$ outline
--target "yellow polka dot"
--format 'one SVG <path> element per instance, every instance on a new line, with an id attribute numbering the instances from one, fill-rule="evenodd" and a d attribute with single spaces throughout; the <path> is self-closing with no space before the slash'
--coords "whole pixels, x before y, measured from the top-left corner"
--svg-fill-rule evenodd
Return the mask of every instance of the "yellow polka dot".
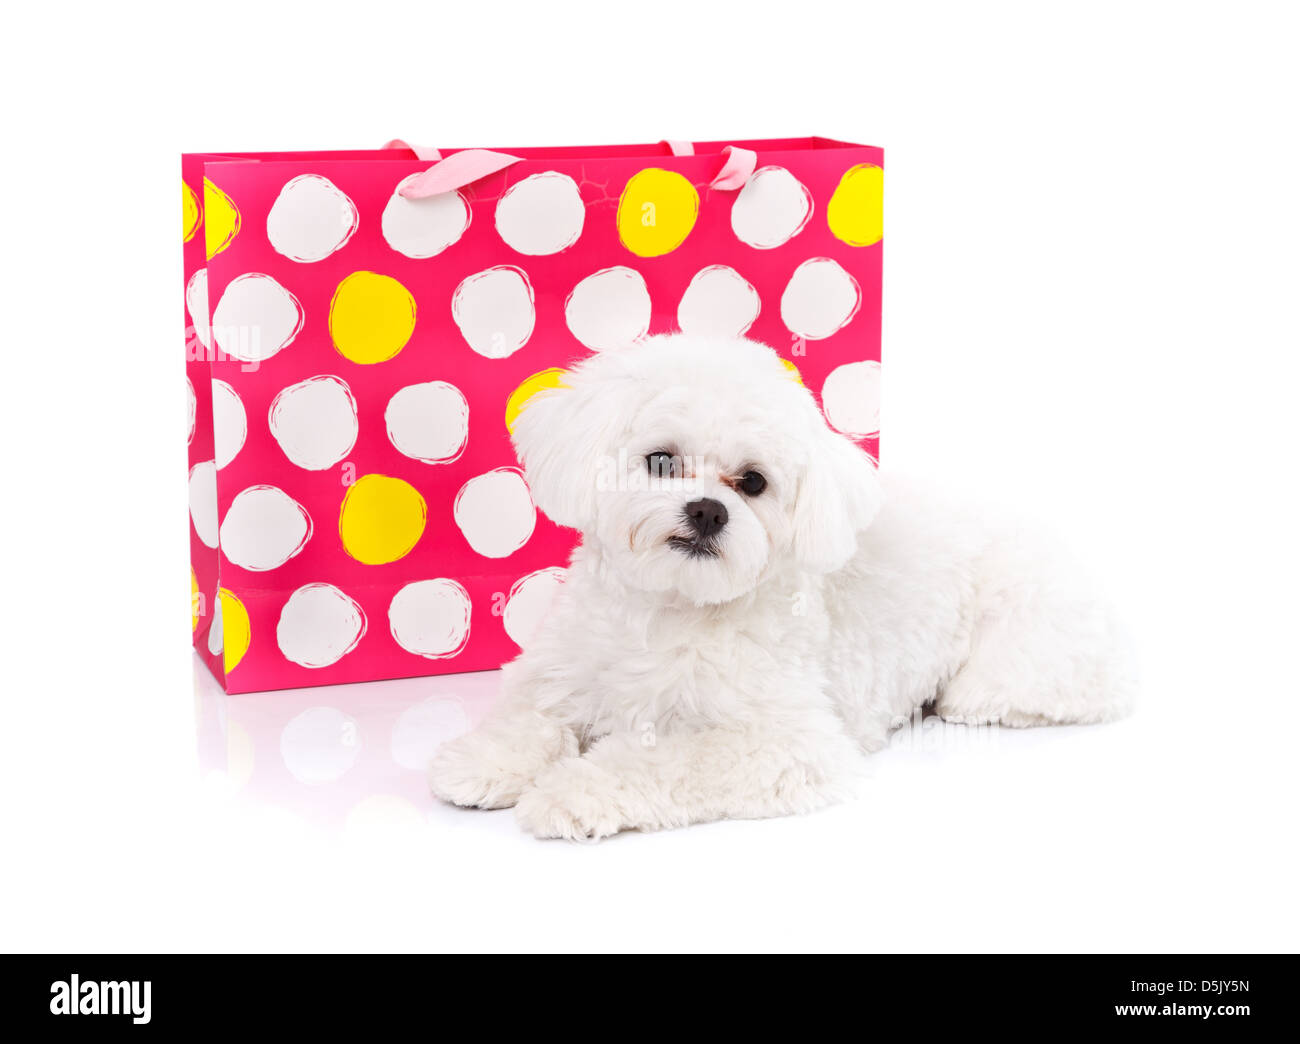
<path id="1" fill-rule="evenodd" d="M 340 510 L 339 531 L 343 547 L 350 556 L 365 564 L 384 564 L 400 559 L 410 552 L 422 535 L 426 521 L 427 505 L 422 495 L 408 483 L 400 479 L 377 474 L 361 476 L 347 491 Z"/>
<path id="2" fill-rule="evenodd" d="M 330 306 L 328 326 L 336 350 L 347 359 L 360 364 L 375 364 L 391 359 L 407 344 L 413 332 L 416 320 L 416 302 L 408 290 L 397 280 L 368 271 L 358 271 L 344 278 L 337 287 Z"/>
<path id="3" fill-rule="evenodd" d="M 781 363 L 789 372 L 791 379 L 802 385 L 803 383 L 801 375 L 796 364 L 789 360 L 785 359 L 780 359 Z"/>
<path id="4" fill-rule="evenodd" d="M 191 571 L 192 591 L 192 632 L 197 630 L 198 623 L 202 616 L 202 598 L 196 575 L 192 567 Z"/>
<path id="5" fill-rule="evenodd" d="M 212 182 L 205 177 L 203 208 L 206 215 L 205 228 L 206 256 L 210 260 L 228 247 L 240 230 L 241 222 L 241 215 L 233 200 Z"/>
<path id="6" fill-rule="evenodd" d="M 182 181 L 183 193 L 183 241 L 188 242 L 193 238 L 199 226 L 201 218 L 201 210 L 199 201 L 195 193 L 186 182 Z"/>
<path id="7" fill-rule="evenodd" d="M 851 168 L 843 175 L 827 207 L 827 219 L 830 230 L 839 239 L 852 246 L 871 246 L 882 239 L 883 217 L 883 169 L 873 164 L 861 164 Z"/>
<path id="8" fill-rule="evenodd" d="M 567 371 L 559 368 L 551 368 L 534 374 L 525 379 L 508 397 L 505 413 L 505 422 L 508 432 L 512 432 L 517 419 L 531 397 L 543 390 L 563 387 Z"/>
<path id="9" fill-rule="evenodd" d="M 678 173 L 657 168 L 647 168 L 629 178 L 620 200 L 616 220 L 619 236 L 624 246 L 634 254 L 643 257 L 661 256 L 674 250 L 686 239 L 695 224 L 699 207 L 699 196 L 693 185 Z"/>
<path id="10" fill-rule="evenodd" d="M 229 590 L 223 588 L 218 591 L 221 610 L 221 620 L 223 631 L 223 652 L 225 672 L 228 674 L 236 668 L 245 654 L 251 642 L 251 630 L 249 616 L 243 603 Z"/>

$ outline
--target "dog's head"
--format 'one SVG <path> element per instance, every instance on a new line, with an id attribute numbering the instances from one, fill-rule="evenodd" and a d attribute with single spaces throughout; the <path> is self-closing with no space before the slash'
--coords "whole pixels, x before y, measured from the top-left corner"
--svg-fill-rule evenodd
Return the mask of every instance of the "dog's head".
<path id="1" fill-rule="evenodd" d="M 845 564 L 879 507 L 880 493 L 874 466 L 865 452 L 828 427 L 810 393 L 771 349 L 751 341 L 664 335 L 590 358 L 566 375 L 563 386 L 534 395 L 517 419 L 512 435 L 536 503 L 554 522 L 579 529 L 625 582 L 641 590 L 676 594 L 696 604 L 721 604 L 749 592 L 771 571 L 791 563 L 825 573 Z"/>

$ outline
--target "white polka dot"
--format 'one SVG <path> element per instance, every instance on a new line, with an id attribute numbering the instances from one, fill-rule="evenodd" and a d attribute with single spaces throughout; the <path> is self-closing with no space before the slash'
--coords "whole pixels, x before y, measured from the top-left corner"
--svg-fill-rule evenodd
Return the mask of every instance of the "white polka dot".
<path id="1" fill-rule="evenodd" d="M 289 772 L 299 781 L 306 784 L 320 784 L 332 782 L 342 777 L 355 763 L 360 753 L 361 741 L 359 725 L 355 719 L 336 708 L 321 706 L 304 711 L 291 720 L 281 732 L 280 743 L 281 756 Z"/>
<path id="2" fill-rule="evenodd" d="M 269 426 L 272 434 L 290 461 L 299 467 L 310 470 L 325 470 L 346 458 L 355 444 L 359 432 L 357 404 L 347 383 L 335 376 L 319 375 L 284 388 L 274 398 L 269 411 Z"/>
<path id="3" fill-rule="evenodd" d="M 230 281 L 214 311 L 212 335 L 219 349 L 230 357 L 243 362 L 260 362 L 271 358 L 293 341 L 302 327 L 303 313 L 297 298 L 270 276 L 259 273 L 248 273 Z"/>
<path id="4" fill-rule="evenodd" d="M 465 588 L 454 580 L 440 578 L 408 583 L 393 598 L 389 608 L 390 630 L 395 641 L 405 650 L 430 659 L 445 659 L 456 655 L 463 650 L 469 639 L 471 618 L 471 601 Z"/>
<path id="5" fill-rule="evenodd" d="M 496 227 L 503 240 L 516 251 L 528 255 L 549 255 L 563 250 L 575 243 L 581 235 L 585 218 L 585 208 L 577 184 L 567 175 L 552 171 L 530 176 L 513 185 L 499 200 L 495 214 Z"/>
<path id="6" fill-rule="evenodd" d="M 595 352 L 627 346 L 647 334 L 651 318 L 652 304 L 645 281 L 639 273 L 627 267 L 617 266 L 596 272 L 582 280 L 574 289 L 565 302 L 565 318 L 570 331 L 585 346 Z"/>
<path id="7" fill-rule="evenodd" d="M 332 665 L 357 646 L 366 631 L 367 623 L 365 615 L 359 604 L 334 585 L 322 583 L 304 585 L 294 591 L 282 609 L 276 631 L 277 645 L 288 660 L 308 668 L 320 668 Z"/>
<path id="8" fill-rule="evenodd" d="M 509 637 L 521 647 L 526 647 L 539 629 L 565 579 L 565 570 L 560 568 L 547 568 L 528 574 L 520 579 L 512 586 L 503 615 L 504 628 Z"/>
<path id="9" fill-rule="evenodd" d="M 385 412 L 385 419 L 389 440 L 404 455 L 429 464 L 449 463 L 459 458 L 465 448 L 468 438 L 469 405 L 464 395 L 453 385 L 440 380 L 403 387 L 391 398 Z"/>
<path id="10" fill-rule="evenodd" d="M 879 431 L 880 394 L 881 388 L 881 364 L 875 361 L 863 361 L 842 365 L 833 370 L 824 383 L 821 396 L 824 412 L 831 425 L 843 433 L 854 435 L 876 435 Z"/>
<path id="11" fill-rule="evenodd" d="M 191 381 L 186 376 L 187 398 L 188 423 L 187 446 L 192 442 L 196 429 L 197 405 L 195 390 Z"/>
<path id="12" fill-rule="evenodd" d="M 259 485 L 242 490 L 234 499 L 221 525 L 220 535 L 223 552 L 228 560 L 243 568 L 254 571 L 267 571 L 282 565 L 300 552 L 312 534 L 312 523 L 305 509 L 281 490 L 273 486 Z"/>
<path id="13" fill-rule="evenodd" d="M 246 415 L 241 399 L 230 384 L 214 379 L 212 383 L 212 397 L 216 469 L 220 470 L 232 462 L 244 444 L 247 433 L 247 422 Z"/>
<path id="14" fill-rule="evenodd" d="M 211 332 L 209 323 L 208 298 L 208 276 L 206 268 L 201 268 L 194 273 L 186 287 L 185 296 L 186 306 L 189 312 L 194 335 L 205 349 L 211 349 Z"/>
<path id="15" fill-rule="evenodd" d="M 530 339 L 535 323 L 534 291 L 522 269 L 511 266 L 497 266 L 470 276 L 457 287 L 452 300 L 453 317 L 466 341 L 473 350 L 482 356 L 493 359 L 505 358 L 517 351 Z"/>
<path id="16" fill-rule="evenodd" d="M 715 265 L 704 268 L 696 274 L 684 293 L 678 308 L 678 323 L 681 331 L 692 334 L 723 337 L 738 337 L 746 334 L 760 312 L 760 298 L 755 288 L 732 268 L 724 265 Z"/>
<path id="17" fill-rule="evenodd" d="M 189 474 L 189 506 L 193 526 L 202 543 L 210 548 L 218 547 L 218 519 L 216 469 L 214 461 L 205 461 L 194 465 Z"/>
<path id="18" fill-rule="evenodd" d="M 394 761 L 403 768 L 424 772 L 440 744 L 468 732 L 470 720 L 460 699 L 444 697 L 431 697 L 403 711 L 394 724 L 391 739 L 391 751 Z"/>
<path id="19" fill-rule="evenodd" d="M 419 199 L 408 199 L 400 195 L 400 190 L 409 182 L 420 175 L 416 173 L 403 179 L 398 185 L 383 211 L 381 222 L 382 234 L 391 248 L 410 258 L 423 259 L 435 256 L 459 240 L 471 224 L 471 208 L 459 192 L 451 191 Z"/>
<path id="20" fill-rule="evenodd" d="M 861 303 L 860 289 L 856 280 L 835 261 L 828 258 L 814 258 L 803 263 L 794 272 L 782 296 L 781 303 L 782 320 L 791 332 L 807 339 L 822 339 L 830 336 L 846 325 L 856 315 Z"/>
<path id="21" fill-rule="evenodd" d="M 273 248 L 279 253 L 297 262 L 307 263 L 319 261 L 340 249 L 349 241 L 359 225 L 358 211 L 352 200 L 326 177 L 308 174 L 296 177 L 285 184 L 271 208 L 267 220 L 267 236 Z"/>
<path id="22" fill-rule="evenodd" d="M 472 548 L 480 554 L 490 558 L 504 558 L 523 546 L 531 536 L 536 523 L 536 510 L 522 474 L 515 468 L 499 468 L 470 479 L 458 492 L 453 507 L 454 518 Z"/>
<path id="23" fill-rule="evenodd" d="M 788 242 L 805 227 L 813 212 L 813 199 L 807 188 L 782 167 L 770 166 L 757 169 L 739 193 L 732 207 L 731 220 L 734 233 L 742 242 L 759 249 L 770 249 Z"/>
<path id="24" fill-rule="evenodd" d="M 222 622 L 222 616 L 221 599 L 218 597 L 213 599 L 214 604 L 211 622 L 209 629 L 207 646 L 211 655 L 216 656 L 222 654 L 224 642 L 224 628 Z"/>

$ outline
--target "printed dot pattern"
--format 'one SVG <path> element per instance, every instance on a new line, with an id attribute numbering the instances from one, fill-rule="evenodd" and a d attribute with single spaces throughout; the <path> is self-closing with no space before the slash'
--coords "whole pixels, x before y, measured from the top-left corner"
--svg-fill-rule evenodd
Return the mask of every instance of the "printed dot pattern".
<path id="1" fill-rule="evenodd" d="M 495 668 L 533 638 L 558 590 L 575 535 L 537 513 L 508 434 L 532 395 L 564 386 L 565 366 L 649 335 L 674 331 L 749 336 L 772 346 L 823 405 L 829 422 L 876 453 L 878 424 L 882 181 L 879 150 L 858 146 L 803 148 L 753 142 L 760 167 L 739 192 L 708 187 L 721 162 L 716 149 L 673 158 L 648 145 L 602 156 L 531 158 L 457 192 L 409 201 L 398 190 L 429 165 L 395 152 L 316 155 L 268 154 L 251 163 L 211 156 L 185 156 L 182 164 L 192 576 L 194 640 L 230 693 Z"/>

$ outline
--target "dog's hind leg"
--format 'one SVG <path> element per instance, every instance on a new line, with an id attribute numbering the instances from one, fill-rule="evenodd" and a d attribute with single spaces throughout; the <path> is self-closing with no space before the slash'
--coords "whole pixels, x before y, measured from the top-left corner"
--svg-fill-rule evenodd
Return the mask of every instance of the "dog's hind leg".
<path id="1" fill-rule="evenodd" d="M 1101 722 L 1121 717 L 1131 708 L 1136 682 L 1131 650 L 1110 609 L 1083 585 L 1061 578 L 1041 558 L 1031 562 L 1021 549 L 1007 544 L 992 551 L 983 563 L 975 595 L 975 612 L 969 656 L 939 695 L 933 707 L 945 719 L 973 724 L 998 723 L 1014 727 Z"/>

